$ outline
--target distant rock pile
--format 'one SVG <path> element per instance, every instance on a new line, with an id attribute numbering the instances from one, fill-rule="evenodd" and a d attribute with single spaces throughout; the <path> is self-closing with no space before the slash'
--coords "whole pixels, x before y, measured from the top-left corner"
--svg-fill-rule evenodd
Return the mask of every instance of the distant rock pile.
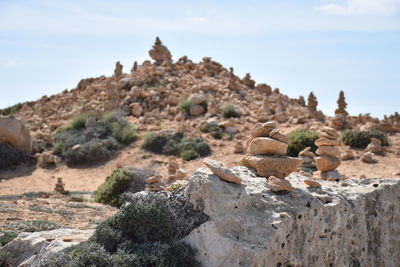
<path id="1" fill-rule="evenodd" d="M 164 63 L 171 63 L 172 59 L 172 56 L 170 52 L 166 46 L 164 46 L 158 36 L 156 39 L 154 46 L 153 44 L 153 49 L 149 51 L 149 54 L 151 58 L 155 60 L 155 65 L 161 65 Z"/>
<path id="2" fill-rule="evenodd" d="M 306 147 L 305 149 L 299 152 L 299 158 L 303 160 L 303 162 L 302 166 L 306 168 L 313 168 L 315 167 L 315 163 L 314 158 L 317 156 L 311 151 L 311 147 Z"/>
<path id="3" fill-rule="evenodd" d="M 335 116 L 330 122 L 331 127 L 338 130 L 348 128 L 352 127 L 351 126 L 347 119 L 349 113 L 345 110 L 347 106 L 347 104 L 345 100 L 344 92 L 340 91 L 338 100 L 337 101 L 338 107 L 335 111 Z"/>
<path id="4" fill-rule="evenodd" d="M 323 127 L 320 134 L 320 138 L 315 141 L 315 145 L 319 147 L 315 153 L 320 156 L 314 158 L 316 165 L 317 169 L 321 172 L 321 179 L 331 179 L 336 180 L 341 178 L 341 176 L 337 170 L 335 170 L 340 164 L 341 162 L 339 158 L 339 149 L 335 146 L 339 145 L 338 139 L 338 134 L 335 129 L 328 127 Z"/>

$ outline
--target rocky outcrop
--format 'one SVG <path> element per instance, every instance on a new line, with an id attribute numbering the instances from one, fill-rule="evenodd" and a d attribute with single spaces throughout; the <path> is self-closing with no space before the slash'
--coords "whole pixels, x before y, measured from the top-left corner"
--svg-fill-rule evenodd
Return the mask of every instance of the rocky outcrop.
<path id="1" fill-rule="evenodd" d="M 61 250 L 85 241 L 93 234 L 94 230 L 61 229 L 30 233 L 22 233 L 0 250 L 3 252 L 8 252 L 14 256 L 13 260 L 17 267 L 30 267 L 43 266 L 39 263 L 46 258 L 51 257 Z"/>
<path id="2" fill-rule="evenodd" d="M 400 260 L 400 239 L 396 233 L 400 233 L 399 215 L 400 181 L 392 179 L 380 179 L 346 180 L 346 183 L 334 185 L 330 182 L 320 180 L 320 188 L 309 187 L 304 181 L 308 178 L 293 174 L 288 177 L 294 189 L 293 194 L 276 194 L 266 187 L 267 179 L 257 176 L 246 167 L 236 167 L 232 169 L 243 180 L 241 185 L 224 182 L 207 169 L 200 169 L 194 172 L 187 189 L 187 193 L 192 203 L 210 217 L 210 220 L 192 231 L 185 240 L 198 250 L 198 258 L 204 266 L 210 267 L 239 266 L 389 266 L 399 266 Z"/>
<path id="3" fill-rule="evenodd" d="M 32 138 L 28 129 L 24 126 L 22 122 L 16 119 L 2 116 L 0 116 L 0 143 L 6 143 L 22 151 L 30 153 L 32 152 L 33 144 Z"/>

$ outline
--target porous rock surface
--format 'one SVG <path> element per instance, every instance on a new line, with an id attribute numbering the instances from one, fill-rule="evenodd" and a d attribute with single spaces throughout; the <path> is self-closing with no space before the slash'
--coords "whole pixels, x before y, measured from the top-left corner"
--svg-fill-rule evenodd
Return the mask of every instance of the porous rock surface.
<path id="1" fill-rule="evenodd" d="M 63 229 L 56 229 L 56 230 L 36 232 L 32 233 L 21 233 L 13 240 L 1 249 L 2 252 L 8 252 L 15 256 L 13 259 L 17 267 L 28 267 L 41 266 L 40 263 L 43 259 L 54 256 L 58 252 L 66 248 L 80 243 L 86 240 L 93 234 L 94 230 Z"/>
<path id="2" fill-rule="evenodd" d="M 185 240 L 198 250 L 198 257 L 203 266 L 211 267 L 216 266 L 400 266 L 400 240 L 399 235 L 400 231 L 399 216 L 400 181 L 393 179 L 378 179 L 346 180 L 346 183 L 334 183 L 320 180 L 321 188 L 310 188 L 303 182 L 308 178 L 293 173 L 288 178 L 295 189 L 293 194 L 275 194 L 266 187 L 267 180 L 254 174 L 250 169 L 241 166 L 233 168 L 243 180 L 241 185 L 224 182 L 207 169 L 199 169 L 194 172 L 187 189 L 191 202 L 209 216 L 210 220 L 192 231 Z"/>

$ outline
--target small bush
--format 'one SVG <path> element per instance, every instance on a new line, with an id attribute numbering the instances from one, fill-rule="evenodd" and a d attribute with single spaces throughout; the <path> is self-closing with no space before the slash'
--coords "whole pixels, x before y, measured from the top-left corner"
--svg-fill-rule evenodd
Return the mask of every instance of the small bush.
<path id="1" fill-rule="evenodd" d="M 98 202 L 118 207 L 122 204 L 120 197 L 122 193 L 126 192 L 130 192 L 135 193 L 144 190 L 145 186 L 145 180 L 150 177 L 154 175 L 154 172 L 150 170 L 133 168 L 123 168 L 114 170 L 112 174 L 106 178 L 106 181 L 98 187 L 98 188 L 95 192 L 95 201 Z"/>
<path id="2" fill-rule="evenodd" d="M 239 118 L 241 116 L 241 112 L 236 106 L 232 105 L 226 105 L 220 109 L 224 118 Z"/>
<path id="3" fill-rule="evenodd" d="M 122 145 L 128 145 L 137 139 L 137 133 L 133 126 L 123 119 L 121 115 L 115 112 L 104 115 L 99 118 L 91 117 L 86 114 L 82 114 L 74 118 L 70 124 L 57 130 L 54 136 L 55 143 L 54 146 L 54 152 L 65 160 L 68 165 L 88 163 L 95 163 L 107 160 L 115 154 L 116 150 L 120 149 Z M 88 118 L 96 118 L 96 123 L 89 127 L 84 127 Z M 72 147 L 78 143 L 80 148 L 72 151 Z"/>
<path id="4" fill-rule="evenodd" d="M 26 153 L 19 150 L 7 144 L 1 143 L 0 144 L 0 169 L 18 165 L 20 164 L 28 161 L 29 157 Z"/>
<path id="5" fill-rule="evenodd" d="M 1 246 L 5 246 L 8 243 L 14 239 L 19 235 L 17 234 L 19 233 L 15 232 L 9 231 L 11 232 L 0 232 L 0 234 L 3 234 L 0 237 L 0 244 Z M 1 263 L 0 266 L 2 266 Z"/>
<path id="6" fill-rule="evenodd" d="M 23 106 L 23 103 L 19 103 L 17 104 L 16 104 L 12 106 L 8 107 L 4 109 L 0 109 L 0 115 L 2 115 L 6 116 L 11 115 L 18 112 Z"/>
<path id="7" fill-rule="evenodd" d="M 189 116 L 190 115 L 191 101 L 188 99 L 185 99 L 181 100 L 181 101 L 179 105 L 180 108 L 183 113 Z"/>
<path id="8" fill-rule="evenodd" d="M 371 138 L 376 138 L 380 140 L 384 146 L 388 146 L 389 144 L 387 136 L 384 132 L 378 130 L 374 130 L 369 130 L 364 131 L 356 130 L 346 130 L 342 132 L 341 137 L 341 141 L 346 145 L 353 147 L 359 148 L 363 148 L 367 146 L 371 141 Z"/>
<path id="9" fill-rule="evenodd" d="M 289 138 L 290 142 L 287 153 L 290 156 L 298 156 L 298 153 L 304 149 L 309 146 L 311 147 L 311 151 L 315 152 L 317 148 L 315 144 L 315 141 L 319 138 L 319 134 L 317 132 L 308 130 L 306 129 L 301 128 L 293 131 L 288 134 L 287 137 Z"/>
<path id="10" fill-rule="evenodd" d="M 61 251 L 51 257 L 47 258 L 40 262 L 41 266 L 125 266 L 139 267 L 144 266 L 166 266 L 170 267 L 187 266 L 200 266 L 195 257 L 196 250 L 179 240 L 208 219 L 207 215 L 195 210 L 186 198 L 178 194 L 167 196 L 163 194 L 148 194 L 138 193 L 123 195 L 128 204 L 122 206 L 116 214 L 100 224 L 93 235 L 88 241 Z"/>
<path id="11" fill-rule="evenodd" d="M 214 132 L 219 131 L 220 130 L 219 123 L 217 122 L 206 122 L 201 125 L 200 130 L 205 133 Z"/>
<path id="12" fill-rule="evenodd" d="M 14 264 L 12 255 L 10 253 L 2 251 L 0 251 L 0 267 L 11 267 L 15 266 Z"/>
<path id="13" fill-rule="evenodd" d="M 208 156 L 211 152 L 211 148 L 208 144 L 204 142 L 202 138 L 184 138 L 184 135 L 182 133 L 168 134 L 162 134 L 158 135 L 154 133 L 149 133 L 151 134 L 146 135 L 143 142 L 142 147 L 144 149 L 154 153 L 179 156 L 186 160 L 192 160 L 197 158 L 200 156 Z"/>

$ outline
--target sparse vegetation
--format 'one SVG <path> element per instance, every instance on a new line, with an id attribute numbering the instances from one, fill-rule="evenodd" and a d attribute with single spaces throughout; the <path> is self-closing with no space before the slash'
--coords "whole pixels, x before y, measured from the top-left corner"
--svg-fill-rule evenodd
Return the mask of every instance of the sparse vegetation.
<path id="1" fill-rule="evenodd" d="M 11 267 L 15 266 L 13 261 L 12 256 L 10 253 L 6 252 L 0 251 L 0 267 Z"/>
<path id="2" fill-rule="evenodd" d="M 121 199 L 121 194 L 128 191 L 133 193 L 138 192 L 144 190 L 145 186 L 144 181 L 148 178 L 154 175 L 154 172 L 148 169 L 128 168 L 121 168 L 113 171 L 111 175 L 107 177 L 105 182 L 99 186 L 95 193 L 95 201 L 105 204 L 110 204 L 110 205 L 118 207 L 122 204 Z"/>
<path id="3" fill-rule="evenodd" d="M 217 122 L 206 122 L 201 125 L 200 130 L 205 133 L 215 132 L 220 130 L 221 128 L 219 127 L 219 123 Z"/>
<path id="4" fill-rule="evenodd" d="M 226 105 L 221 108 L 221 111 L 224 118 L 238 118 L 240 117 L 242 113 L 241 112 L 236 106 L 229 104 L 230 105 Z"/>
<path id="5" fill-rule="evenodd" d="M 26 153 L 19 150 L 7 144 L 1 143 L 0 144 L 0 169 L 18 165 L 20 164 L 28 161 L 29 157 Z"/>
<path id="6" fill-rule="evenodd" d="M 123 196 L 129 204 L 122 206 L 118 213 L 100 224 L 91 238 L 86 242 L 63 250 L 56 255 L 41 262 L 42 266 L 161 266 L 200 266 L 195 257 L 195 251 L 187 244 L 181 241 L 182 237 L 186 236 L 191 230 L 208 220 L 207 216 L 200 212 L 193 209 L 192 205 L 182 196 L 178 194 L 173 194 L 169 197 L 163 194 L 127 194 Z"/>
<path id="7" fill-rule="evenodd" d="M 191 102 L 189 99 L 185 99 L 181 100 L 181 101 L 179 105 L 180 108 L 183 113 L 189 116 L 190 114 L 190 108 L 192 103 Z"/>
<path id="8" fill-rule="evenodd" d="M 173 155 L 181 157 L 185 160 L 191 160 L 211 154 L 211 148 L 203 139 L 198 137 L 194 138 L 185 138 L 182 133 L 168 134 L 159 134 L 151 133 L 145 136 L 142 148 L 151 152 L 160 154 Z"/>
<path id="9" fill-rule="evenodd" d="M 287 154 L 287 155 L 292 156 L 298 156 L 298 153 L 304 149 L 309 146 L 311 147 L 311 151 L 315 152 L 317 148 L 315 145 L 315 141 L 319 138 L 319 136 L 318 132 L 312 131 L 305 129 L 301 128 L 293 131 L 287 134 L 288 139 L 289 137 L 290 143 L 288 147 Z"/>
<path id="10" fill-rule="evenodd" d="M 11 115 L 18 112 L 23 106 L 25 104 L 21 103 L 17 103 L 19 104 L 16 104 L 12 106 L 8 107 L 4 109 L 0 109 L 0 115 L 2 115 L 6 116 Z"/>
<path id="11" fill-rule="evenodd" d="M 129 144 L 136 140 L 137 135 L 135 129 L 119 114 L 115 112 L 98 117 L 94 116 L 90 116 L 86 114 L 81 114 L 75 117 L 67 126 L 59 128 L 54 135 L 55 144 L 54 145 L 54 152 L 65 160 L 68 165 L 73 165 L 85 163 L 95 163 L 107 160 L 114 155 L 121 146 Z M 86 121 L 90 118 L 94 120 L 94 124 L 85 128 Z M 78 144 L 80 145 L 79 149 L 71 149 Z"/>
<path id="12" fill-rule="evenodd" d="M 18 236 L 18 233 L 16 232 L 10 231 L 6 231 L 4 232 L 0 231 L 0 245 L 3 246 L 4 246 Z M 2 266 L 1 263 L 0 266 Z"/>
<path id="13" fill-rule="evenodd" d="M 389 144 L 387 136 L 384 132 L 378 130 L 374 130 L 373 129 L 369 130 L 362 131 L 358 130 L 346 130 L 342 132 L 341 137 L 341 141 L 346 145 L 357 148 L 363 148 L 367 146 L 371 141 L 371 138 L 376 138 L 380 140 L 384 146 L 388 146 Z"/>
<path id="14" fill-rule="evenodd" d="M 8 229 L 17 232 L 32 232 L 45 231 L 58 229 L 63 227 L 62 226 L 50 221 L 44 220 L 31 220 L 33 221 L 28 221 L 14 222 L 2 225 L 3 229 Z"/>

